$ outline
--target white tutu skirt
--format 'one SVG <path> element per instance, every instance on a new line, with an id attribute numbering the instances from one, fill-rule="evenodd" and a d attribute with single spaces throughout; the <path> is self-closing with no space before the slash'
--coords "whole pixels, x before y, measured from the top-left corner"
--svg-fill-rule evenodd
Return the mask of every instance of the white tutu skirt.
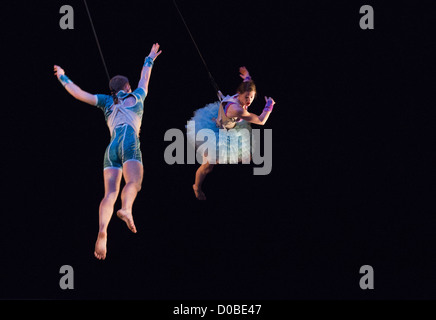
<path id="1" fill-rule="evenodd" d="M 220 164 L 241 162 L 246 163 L 250 162 L 254 144 L 252 140 L 251 127 L 250 123 L 245 121 L 238 122 L 234 128 L 228 130 L 217 127 L 215 120 L 218 116 L 220 101 L 208 104 L 204 107 L 196 110 L 193 117 L 191 118 L 186 127 L 187 131 L 187 137 L 188 143 L 196 149 L 197 153 L 197 160 L 200 152 L 210 163 L 220 163 Z M 214 141 L 215 153 L 209 151 L 204 152 L 205 145 L 211 145 L 204 142 L 210 139 L 203 139 L 203 134 L 197 135 L 201 129 L 209 129 L 208 132 L 213 131 L 215 137 Z"/>

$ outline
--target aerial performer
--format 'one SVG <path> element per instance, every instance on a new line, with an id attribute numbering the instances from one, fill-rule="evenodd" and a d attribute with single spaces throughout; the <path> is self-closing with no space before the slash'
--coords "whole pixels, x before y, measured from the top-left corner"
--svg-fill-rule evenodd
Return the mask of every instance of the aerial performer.
<path id="1" fill-rule="evenodd" d="M 251 159 L 253 143 L 251 139 L 251 134 L 246 134 L 251 132 L 251 123 L 260 125 L 264 125 L 267 121 L 273 109 L 275 102 L 273 98 L 265 96 L 266 104 L 261 114 L 257 115 L 248 111 L 248 108 L 252 103 L 256 95 L 256 87 L 246 67 L 239 67 L 240 75 L 243 81 L 236 90 L 236 94 L 229 96 L 224 96 L 212 76 L 183 16 L 175 0 L 172 0 L 200 57 L 207 71 L 212 84 L 218 96 L 219 100 L 195 111 L 193 116 L 186 126 L 188 141 L 197 151 L 203 145 L 203 141 L 197 141 L 197 133 L 203 129 L 207 129 L 215 135 L 215 145 L 216 149 L 210 157 L 208 148 L 208 154 L 203 153 L 200 166 L 197 170 L 195 176 L 195 181 L 192 187 L 196 197 L 199 200 L 207 200 L 202 188 L 204 180 L 216 164 L 223 163 L 235 163 L 231 160 L 237 159 L 236 163 L 241 162 L 246 163 L 245 159 Z M 236 137 L 237 142 L 232 141 L 231 136 Z"/>
<path id="2" fill-rule="evenodd" d="M 203 129 L 208 129 L 214 132 L 215 136 L 216 148 L 212 158 L 209 154 L 203 156 L 202 162 L 195 175 L 195 182 L 192 186 L 197 200 L 207 200 L 202 188 L 203 183 L 206 177 L 212 170 L 215 165 L 221 163 L 234 163 L 231 159 L 237 159 L 236 163 L 251 159 L 252 148 L 251 133 L 251 124 L 264 125 L 267 121 L 273 109 L 275 102 L 271 97 L 265 97 L 266 104 L 261 114 L 257 115 L 248 111 L 256 95 L 256 87 L 248 71 L 245 67 L 240 67 L 239 72 L 243 81 L 236 90 L 236 94 L 224 97 L 220 90 L 218 93 L 220 100 L 209 104 L 202 108 L 195 111 L 193 116 L 186 127 L 187 131 L 188 141 L 198 149 L 204 142 L 196 139 L 198 132 Z M 233 137 L 236 137 L 236 144 L 230 137 L 227 133 L 232 133 Z"/>
<path id="3" fill-rule="evenodd" d="M 135 199 L 141 188 L 143 176 L 143 167 L 139 136 L 142 120 L 144 105 L 144 100 L 147 96 L 150 77 L 156 57 L 160 55 L 159 44 L 155 42 L 144 62 L 137 87 L 133 90 L 127 77 L 120 75 L 112 77 L 109 82 L 110 95 L 102 94 L 92 94 L 85 91 L 67 77 L 64 70 L 58 65 L 54 65 L 54 72 L 60 82 L 69 94 L 78 100 L 99 108 L 103 111 L 108 128 L 110 132 L 111 138 L 104 155 L 103 162 L 104 196 L 100 203 L 99 210 L 99 229 L 94 251 L 95 257 L 100 260 L 105 260 L 107 252 L 107 229 L 114 210 L 114 206 L 119 194 L 121 179 L 124 178 L 125 184 L 121 192 L 121 199 L 122 207 L 117 212 L 117 216 L 125 222 L 127 226 L 133 233 L 137 232 L 132 213 L 132 207 Z"/>

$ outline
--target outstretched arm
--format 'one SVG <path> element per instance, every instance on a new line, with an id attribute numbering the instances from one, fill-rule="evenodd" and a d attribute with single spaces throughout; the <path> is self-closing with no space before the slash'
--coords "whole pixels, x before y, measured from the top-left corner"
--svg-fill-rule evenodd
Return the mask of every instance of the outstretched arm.
<path id="1" fill-rule="evenodd" d="M 146 58 L 141 73 L 140 79 L 138 84 L 138 88 L 143 88 L 146 94 L 147 94 L 150 77 L 153 65 L 156 58 L 156 57 L 160 55 L 162 51 L 160 50 L 159 52 L 159 45 L 160 44 L 157 43 L 153 44 L 152 48 L 149 54 Z"/>
<path id="2" fill-rule="evenodd" d="M 83 90 L 78 86 L 75 84 L 66 76 L 64 71 L 60 66 L 54 65 L 54 69 L 55 73 L 54 73 L 57 77 L 58 79 L 67 91 L 75 98 L 83 102 L 87 103 L 91 105 L 96 106 L 97 102 L 97 96 L 89 93 Z"/>
<path id="3" fill-rule="evenodd" d="M 248 122 L 260 125 L 264 125 L 267 121 L 275 103 L 275 102 L 271 97 L 269 98 L 265 97 L 266 103 L 266 105 L 261 115 L 258 116 L 254 114 L 249 112 L 245 109 L 244 108 L 240 108 L 237 112 L 238 113 L 238 117 Z M 244 82 L 251 81 L 252 79 L 248 71 L 245 66 L 239 68 L 240 76 Z"/>
<path id="4" fill-rule="evenodd" d="M 237 116 L 248 122 L 260 125 L 264 125 L 267 121 L 273 109 L 273 107 L 275 103 L 275 102 L 270 96 L 269 98 L 265 97 L 266 103 L 265 107 L 261 115 L 257 115 L 253 114 L 242 108 L 238 108 L 236 111 Z"/>

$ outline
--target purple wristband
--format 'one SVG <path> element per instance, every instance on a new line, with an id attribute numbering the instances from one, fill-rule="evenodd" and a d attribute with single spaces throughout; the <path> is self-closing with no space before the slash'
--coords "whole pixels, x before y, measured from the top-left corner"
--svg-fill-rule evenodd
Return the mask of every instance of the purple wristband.
<path id="1" fill-rule="evenodd" d="M 253 80 L 250 78 L 252 77 L 248 75 L 248 76 L 245 77 L 243 81 L 243 82 L 247 82 Z"/>
<path id="2" fill-rule="evenodd" d="M 273 104 L 272 100 L 268 100 L 265 106 L 264 111 L 269 111 L 270 113 L 273 109 L 274 104 Z"/>

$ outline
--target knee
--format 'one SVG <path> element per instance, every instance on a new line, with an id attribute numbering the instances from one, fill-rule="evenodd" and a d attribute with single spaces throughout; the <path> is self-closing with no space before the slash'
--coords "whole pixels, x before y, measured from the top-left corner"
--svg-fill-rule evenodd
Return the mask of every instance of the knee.
<path id="1" fill-rule="evenodd" d="M 141 181 L 132 181 L 127 184 L 129 185 L 134 188 L 135 188 L 138 193 L 141 189 L 142 187 L 142 185 Z"/>
<path id="2" fill-rule="evenodd" d="M 136 184 L 136 188 L 138 192 L 140 191 L 142 187 L 142 183 L 141 182 L 137 182 Z"/>
<path id="3" fill-rule="evenodd" d="M 112 190 L 114 191 L 110 191 L 106 193 L 103 199 L 104 200 L 115 203 L 116 200 L 118 196 L 118 190 Z"/>

